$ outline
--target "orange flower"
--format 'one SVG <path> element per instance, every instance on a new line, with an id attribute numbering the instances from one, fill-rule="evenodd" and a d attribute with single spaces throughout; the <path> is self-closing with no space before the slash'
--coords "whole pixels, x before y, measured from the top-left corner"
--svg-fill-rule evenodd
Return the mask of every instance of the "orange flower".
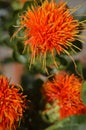
<path id="1" fill-rule="evenodd" d="M 31 60 L 34 60 L 34 57 L 39 55 L 42 56 L 46 57 L 46 53 L 49 52 L 53 55 L 54 53 L 54 49 L 59 54 L 62 52 L 64 52 L 68 54 L 66 50 L 67 48 L 72 46 L 72 43 L 70 43 L 76 39 L 77 32 L 78 34 L 79 32 L 78 28 L 79 26 L 79 21 L 74 19 L 73 15 L 72 17 L 72 13 L 70 10 L 67 6 L 65 2 L 62 2 L 56 3 L 52 0 L 50 1 L 52 2 L 48 2 L 48 0 L 44 0 L 46 1 L 40 6 L 36 7 L 32 7 L 32 9 L 28 9 L 24 15 L 22 15 L 20 20 L 21 28 L 25 28 L 24 32 L 25 38 L 26 36 L 25 45 L 27 45 L 29 44 L 31 50 L 31 54 L 32 54 Z"/>
<path id="2" fill-rule="evenodd" d="M 0 76 L 0 130 L 15 130 L 17 126 L 18 122 L 19 122 L 23 115 L 23 110 L 25 107 L 25 102 L 24 104 L 25 98 L 26 97 L 21 94 L 23 93 L 19 93 L 20 89 L 20 88 L 15 87 L 12 83 L 12 85 L 9 85 L 9 82 L 7 78 L 3 76 Z"/>
<path id="3" fill-rule="evenodd" d="M 74 75 L 75 74 L 70 75 L 65 72 L 61 72 L 57 74 L 53 80 L 54 81 L 49 81 L 45 83 L 44 84 L 42 90 L 42 92 L 45 98 L 46 99 L 50 102 L 55 102 L 53 101 L 57 100 L 60 102 L 56 105 L 60 106 L 60 117 L 63 118 L 73 115 L 82 114 L 86 113 L 86 106 L 84 105 L 80 96 L 81 96 L 81 92 L 82 82 L 79 78 Z"/>

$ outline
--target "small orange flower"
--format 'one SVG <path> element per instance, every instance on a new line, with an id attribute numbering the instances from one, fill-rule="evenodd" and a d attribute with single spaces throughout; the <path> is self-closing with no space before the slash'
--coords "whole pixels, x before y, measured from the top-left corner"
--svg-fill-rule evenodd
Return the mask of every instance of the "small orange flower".
<path id="1" fill-rule="evenodd" d="M 23 115 L 23 110 L 25 107 L 25 102 L 24 104 L 25 98 L 26 97 L 21 94 L 23 93 L 19 93 L 20 89 L 20 88 L 15 87 L 12 83 L 12 85 L 9 85 L 9 82 L 7 78 L 3 76 L 0 76 L 0 130 L 15 130 L 18 124 L 17 123 L 19 122 Z"/>
<path id="2" fill-rule="evenodd" d="M 82 114 L 86 113 L 86 107 L 83 103 L 81 97 L 81 92 L 82 82 L 79 78 L 74 75 L 75 74 L 70 75 L 65 72 L 61 72 L 57 74 L 53 80 L 54 81 L 49 81 L 45 83 L 44 84 L 42 90 L 42 92 L 45 98 L 46 99 L 50 102 L 52 102 L 56 100 L 57 100 L 60 102 L 56 105 L 60 106 L 60 117 L 63 118 L 73 115 Z"/>
<path id="3" fill-rule="evenodd" d="M 62 52 L 64 52 L 68 54 L 65 50 L 69 47 L 73 46 L 72 45 L 72 43 L 70 43 L 76 39 L 76 36 L 79 32 L 79 21 L 74 19 L 73 15 L 72 17 L 72 13 L 70 10 L 67 6 L 65 2 L 62 2 L 56 3 L 52 0 L 50 1 L 52 2 L 48 2 L 48 0 L 44 0 L 46 1 L 40 6 L 36 7 L 32 7 L 32 9 L 28 9 L 24 15 L 22 15 L 20 20 L 21 28 L 25 28 L 24 32 L 25 38 L 26 36 L 25 45 L 27 45 L 29 44 L 31 51 L 32 56 L 31 59 L 32 61 L 34 58 L 34 57 L 39 55 L 42 56 L 46 55 L 47 52 L 49 52 L 53 55 L 55 49 L 58 54 L 59 54 Z"/>

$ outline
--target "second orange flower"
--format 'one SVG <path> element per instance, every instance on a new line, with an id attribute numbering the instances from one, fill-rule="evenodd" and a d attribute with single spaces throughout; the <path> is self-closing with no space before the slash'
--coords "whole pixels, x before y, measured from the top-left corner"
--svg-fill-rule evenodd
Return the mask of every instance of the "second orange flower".
<path id="1" fill-rule="evenodd" d="M 60 114 L 60 118 L 62 119 L 66 117 L 72 116 L 73 115 L 86 114 L 86 107 L 83 103 L 82 99 L 81 98 L 82 83 L 81 79 L 80 79 L 74 75 L 75 74 L 70 75 L 65 72 L 61 72 L 57 74 L 56 74 L 53 80 L 54 81 L 47 81 L 47 82 L 43 84 L 42 93 L 45 99 L 45 101 L 47 101 L 51 103 L 52 102 L 58 101 L 57 106 L 61 107 L 60 108 L 59 112 Z"/>

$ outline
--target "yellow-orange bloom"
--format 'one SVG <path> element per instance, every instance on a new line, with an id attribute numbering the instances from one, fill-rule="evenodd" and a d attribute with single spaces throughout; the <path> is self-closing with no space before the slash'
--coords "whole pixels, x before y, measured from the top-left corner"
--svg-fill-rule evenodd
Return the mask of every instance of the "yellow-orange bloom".
<path id="1" fill-rule="evenodd" d="M 56 100 L 58 100 L 58 104 L 56 105 L 60 106 L 60 117 L 63 118 L 73 115 L 83 114 L 85 113 L 86 115 L 86 107 L 83 103 L 81 97 L 82 82 L 79 78 L 74 75 L 75 74 L 70 75 L 65 72 L 61 72 L 57 74 L 53 80 L 54 81 L 49 81 L 45 83 L 44 84 L 42 90 L 42 92 L 44 96 L 47 101 L 52 102 Z"/>
<path id="2" fill-rule="evenodd" d="M 67 52 L 65 51 L 68 47 L 72 46 L 72 43 L 70 43 L 76 39 L 76 36 L 79 31 L 78 28 L 79 27 L 79 23 L 77 19 L 76 21 L 72 15 L 72 13 L 70 10 L 67 6 L 65 2 L 62 2 L 56 3 L 52 0 L 50 1 L 52 2 L 48 2 L 48 0 L 44 0 L 46 1 L 40 6 L 36 7 L 32 7 L 32 9 L 28 9 L 24 15 L 22 15 L 20 20 L 21 28 L 25 28 L 24 32 L 25 38 L 26 36 L 25 45 L 27 45 L 27 43 L 30 47 L 32 55 L 31 60 L 36 56 L 41 54 L 42 55 L 47 54 L 45 53 L 49 52 L 53 55 L 55 49 L 58 54 L 59 54 L 62 52 Z"/>
<path id="3" fill-rule="evenodd" d="M 21 95 L 23 94 L 19 92 L 20 90 L 20 88 L 16 87 L 12 84 L 12 85 L 9 84 L 9 80 L 5 77 L 4 76 L 0 76 L 0 130 L 15 130 L 18 124 L 18 123 L 22 117 L 23 115 L 23 111 L 25 107 L 25 102 L 24 104 L 25 98 L 25 96 Z"/>

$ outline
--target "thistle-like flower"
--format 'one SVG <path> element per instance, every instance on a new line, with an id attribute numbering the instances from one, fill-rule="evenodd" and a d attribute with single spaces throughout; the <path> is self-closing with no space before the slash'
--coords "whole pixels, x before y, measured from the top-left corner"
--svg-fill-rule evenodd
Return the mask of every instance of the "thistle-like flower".
<path id="1" fill-rule="evenodd" d="M 0 130 L 15 130 L 18 124 L 18 123 L 21 119 L 23 115 L 23 111 L 26 106 L 25 105 L 25 96 L 22 96 L 24 95 L 20 92 L 20 90 L 21 92 L 20 87 L 15 87 L 15 85 L 13 84 L 11 85 L 10 86 L 9 81 L 6 77 L 2 76 L 0 76 Z"/>
<path id="2" fill-rule="evenodd" d="M 32 56 L 31 57 L 31 62 L 33 63 L 35 58 L 38 56 L 43 56 L 44 62 L 46 59 L 46 54 L 49 53 L 54 57 L 55 53 L 59 54 L 62 52 L 67 53 L 65 54 L 69 55 L 69 52 L 67 52 L 67 48 L 74 46 L 72 43 L 74 41 L 77 39 L 78 39 L 77 36 L 79 32 L 79 30 L 80 22 L 73 17 L 72 12 L 73 14 L 73 8 L 72 10 L 68 8 L 66 2 L 62 2 L 57 3 L 52 0 L 50 1 L 52 2 L 48 2 L 48 0 L 44 0 L 46 1 L 40 6 L 34 7 L 33 6 L 31 10 L 30 7 L 26 12 L 25 14 L 20 17 L 20 26 L 19 30 L 22 28 L 24 28 L 24 38 L 25 38 L 24 42 L 25 46 L 28 45 L 29 45 L 31 51 L 30 51 Z"/>
<path id="3" fill-rule="evenodd" d="M 86 107 L 83 103 L 81 97 L 82 82 L 79 78 L 74 75 L 75 74 L 70 75 L 65 72 L 61 72 L 57 74 L 56 74 L 53 80 L 54 81 L 48 81 L 45 83 L 44 84 L 42 89 L 42 93 L 45 98 L 46 101 L 53 102 L 57 100 L 58 101 L 57 105 L 61 108 L 59 110 L 60 116 L 60 118 L 64 118 L 72 115 L 77 115 L 86 113 Z"/>

